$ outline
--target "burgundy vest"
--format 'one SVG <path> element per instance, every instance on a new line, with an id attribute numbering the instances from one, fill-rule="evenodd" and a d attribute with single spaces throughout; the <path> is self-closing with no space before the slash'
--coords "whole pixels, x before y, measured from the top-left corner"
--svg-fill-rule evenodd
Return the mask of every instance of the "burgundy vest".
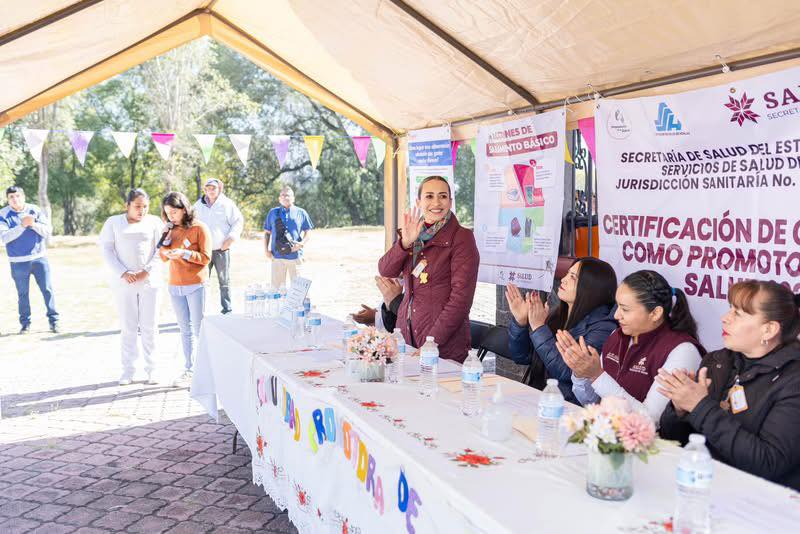
<path id="1" fill-rule="evenodd" d="M 655 330 L 638 336 L 638 342 L 631 345 L 631 337 L 624 334 L 620 328 L 614 331 L 604 344 L 602 351 L 602 362 L 604 371 L 610 375 L 622 388 L 639 401 L 643 402 L 654 381 L 659 369 L 663 366 L 671 351 L 680 344 L 687 342 L 694 344 L 703 356 L 705 351 L 696 339 L 686 333 L 673 331 L 665 322 Z"/>

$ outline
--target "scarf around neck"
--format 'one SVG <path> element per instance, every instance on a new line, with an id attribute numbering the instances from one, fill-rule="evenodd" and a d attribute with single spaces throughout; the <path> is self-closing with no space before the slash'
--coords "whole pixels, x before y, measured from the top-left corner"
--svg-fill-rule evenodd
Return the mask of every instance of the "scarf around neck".
<path id="1" fill-rule="evenodd" d="M 418 238 L 413 244 L 412 267 L 416 266 L 419 253 L 420 253 L 425 243 L 434 237 L 443 226 L 445 226 L 450 219 L 452 211 L 448 210 L 446 216 L 429 227 L 423 227 Z"/>

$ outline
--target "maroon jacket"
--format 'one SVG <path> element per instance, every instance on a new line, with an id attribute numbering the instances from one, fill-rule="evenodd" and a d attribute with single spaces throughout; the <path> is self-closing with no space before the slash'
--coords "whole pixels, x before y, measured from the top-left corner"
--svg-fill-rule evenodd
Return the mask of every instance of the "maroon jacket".
<path id="1" fill-rule="evenodd" d="M 428 336 L 433 336 L 438 345 L 441 357 L 463 362 L 466 358 L 470 345 L 469 315 L 476 287 L 479 262 L 479 256 L 473 232 L 461 226 L 455 215 L 451 214 L 450 221 L 423 247 L 417 262 L 424 258 L 429 262 L 425 270 L 428 275 L 428 283 L 422 284 L 419 277 L 412 276 L 412 250 L 403 248 L 399 238 L 379 261 L 378 269 L 382 277 L 403 277 L 405 292 L 397 316 L 397 325 L 401 330 L 407 343 L 419 348 Z M 409 302 L 413 302 L 410 313 L 408 312 Z"/>
<path id="2" fill-rule="evenodd" d="M 639 401 L 643 402 L 654 381 L 659 369 L 663 366 L 672 350 L 682 343 L 688 342 L 695 345 L 702 356 L 706 352 L 696 339 L 685 333 L 673 331 L 665 322 L 653 331 L 640 335 L 636 344 L 630 344 L 631 337 L 624 334 L 620 327 L 613 332 L 606 341 L 602 350 L 603 370 L 607 373 L 627 392 Z"/>

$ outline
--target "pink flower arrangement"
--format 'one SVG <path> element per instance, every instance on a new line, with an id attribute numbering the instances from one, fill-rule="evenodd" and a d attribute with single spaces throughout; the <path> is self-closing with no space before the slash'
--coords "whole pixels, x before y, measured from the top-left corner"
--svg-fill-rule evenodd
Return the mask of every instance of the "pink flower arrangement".
<path id="1" fill-rule="evenodd" d="M 390 334 L 378 331 L 375 327 L 367 327 L 349 338 L 347 346 L 348 359 L 360 360 L 369 363 L 391 363 L 397 352 L 397 345 L 395 340 Z"/>
<path id="2" fill-rule="evenodd" d="M 659 452 L 655 446 L 656 434 L 654 423 L 647 415 L 631 411 L 627 400 L 616 397 L 606 397 L 597 405 L 591 405 L 565 416 L 565 426 L 572 434 L 568 442 L 586 444 L 590 449 L 604 454 L 619 453 L 630 453 L 635 454 L 646 463 L 647 456 Z"/>

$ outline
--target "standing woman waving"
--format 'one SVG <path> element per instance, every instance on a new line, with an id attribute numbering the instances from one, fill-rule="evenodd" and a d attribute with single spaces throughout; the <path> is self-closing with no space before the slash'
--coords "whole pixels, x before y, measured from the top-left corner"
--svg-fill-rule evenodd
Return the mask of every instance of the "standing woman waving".
<path id="1" fill-rule="evenodd" d="M 438 345 L 441 357 L 463 362 L 466 358 L 470 345 L 469 312 L 472 304 L 477 281 L 479 254 L 472 231 L 461 226 L 451 210 L 452 193 L 448 182 L 442 176 L 429 176 L 420 184 L 415 208 L 405 214 L 400 233 L 400 237 L 379 261 L 380 276 L 392 278 L 403 277 L 405 291 L 397 316 L 397 322 L 408 344 L 419 348 L 428 336 L 432 336 Z"/>
<path id="2" fill-rule="evenodd" d="M 109 217 L 103 225 L 99 240 L 104 260 L 112 274 L 111 286 L 120 318 L 121 356 L 123 371 L 119 381 L 120 386 L 132 383 L 135 371 L 135 364 L 139 356 L 138 333 L 140 333 L 145 365 L 146 384 L 156 384 L 158 363 L 154 356 L 155 352 L 160 289 L 163 285 L 161 263 L 157 255 L 159 238 L 164 224 L 158 217 L 148 214 L 149 197 L 143 189 L 132 189 L 127 196 L 125 213 Z"/>
<path id="3" fill-rule="evenodd" d="M 183 374 L 174 381 L 173 385 L 180 387 L 188 386 L 191 382 L 198 337 L 204 313 L 206 283 L 208 279 L 208 265 L 211 259 L 212 243 L 208 227 L 194 217 L 194 211 L 186 196 L 179 192 L 169 192 L 162 201 L 162 217 L 167 224 L 167 231 L 162 235 L 159 252 L 162 259 L 169 264 L 169 291 L 181 334 L 185 362 Z"/>

